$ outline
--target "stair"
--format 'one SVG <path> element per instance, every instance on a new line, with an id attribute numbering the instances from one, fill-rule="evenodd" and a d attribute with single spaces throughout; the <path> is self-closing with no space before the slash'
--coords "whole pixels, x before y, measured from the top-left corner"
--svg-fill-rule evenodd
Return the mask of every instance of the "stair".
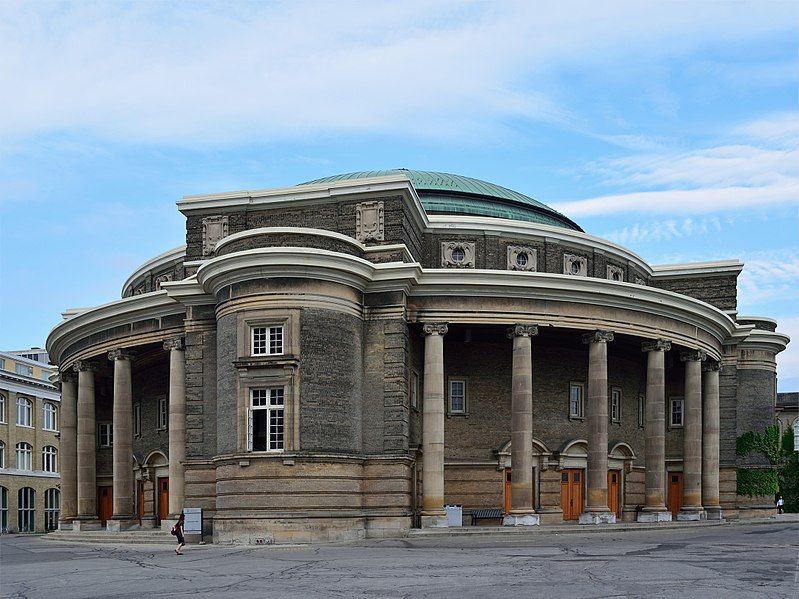
<path id="1" fill-rule="evenodd" d="M 167 532 L 159 530 L 134 530 L 118 532 L 109 532 L 104 530 L 90 531 L 80 531 L 58 530 L 44 535 L 44 540 L 56 541 L 107 544 L 164 544 L 175 545 L 176 541 L 174 536 Z"/>

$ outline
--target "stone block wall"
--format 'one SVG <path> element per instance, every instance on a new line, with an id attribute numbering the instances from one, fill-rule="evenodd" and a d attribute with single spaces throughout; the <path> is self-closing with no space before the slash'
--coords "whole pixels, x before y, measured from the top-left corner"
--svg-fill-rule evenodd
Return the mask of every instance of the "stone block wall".
<path id="1" fill-rule="evenodd" d="M 692 277 L 661 279 L 654 279 L 652 285 L 656 287 L 698 299 L 716 307 L 721 310 L 737 311 L 737 275 L 724 275 L 722 276 Z"/>

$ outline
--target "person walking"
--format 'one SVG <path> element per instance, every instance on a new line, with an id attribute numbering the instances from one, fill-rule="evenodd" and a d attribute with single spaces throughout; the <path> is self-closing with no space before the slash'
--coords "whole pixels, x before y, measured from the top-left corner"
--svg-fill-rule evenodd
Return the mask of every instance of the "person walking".
<path id="1" fill-rule="evenodd" d="M 779 495 L 776 504 L 778 510 L 778 514 L 782 514 L 783 513 L 784 501 L 781 495 Z"/>
<path id="2" fill-rule="evenodd" d="M 178 555 L 183 555 L 182 549 L 185 545 L 184 531 L 184 527 L 185 515 L 181 513 L 177 521 L 173 526 L 170 532 L 177 537 L 177 545 L 174 552 Z"/>

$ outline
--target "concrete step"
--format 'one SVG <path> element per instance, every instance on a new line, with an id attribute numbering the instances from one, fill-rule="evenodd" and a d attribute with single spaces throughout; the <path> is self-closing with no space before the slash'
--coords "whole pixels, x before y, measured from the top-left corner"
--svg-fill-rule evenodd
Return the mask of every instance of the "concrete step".
<path id="1" fill-rule="evenodd" d="M 653 524 L 645 523 L 625 522 L 613 524 L 587 525 L 580 525 L 576 523 L 534 526 L 475 526 L 411 529 L 407 536 L 411 538 L 468 536 L 490 536 L 550 534 L 577 534 L 597 532 L 656 530 L 683 528 L 691 528 L 723 525 L 728 522 L 721 520 L 705 520 L 686 522 L 680 521 L 664 522 Z"/>
<path id="2" fill-rule="evenodd" d="M 110 532 L 103 530 L 96 531 L 56 531 L 46 534 L 43 538 L 50 541 L 79 542 L 106 544 L 176 544 L 176 538 L 167 532 L 156 530 L 146 530 L 115 532 Z"/>

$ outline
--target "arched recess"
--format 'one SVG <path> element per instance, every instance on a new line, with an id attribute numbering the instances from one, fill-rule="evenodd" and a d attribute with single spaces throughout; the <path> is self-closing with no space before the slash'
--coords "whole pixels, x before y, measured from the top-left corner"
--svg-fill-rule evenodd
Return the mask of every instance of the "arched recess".
<path id="1" fill-rule="evenodd" d="M 584 439 L 573 439 L 565 442 L 555 454 L 557 461 L 557 469 L 561 470 L 565 468 L 587 468 L 588 446 L 588 442 Z"/>
<path id="2" fill-rule="evenodd" d="M 533 467 L 544 469 L 548 468 L 549 457 L 553 454 L 547 447 L 545 443 L 533 437 L 532 444 Z M 509 439 L 500 446 L 495 452 L 498 461 L 497 468 L 499 470 L 512 467 L 511 459 L 512 449 L 512 441 Z"/>
<path id="3" fill-rule="evenodd" d="M 636 459 L 636 454 L 630 445 L 624 442 L 610 442 L 608 454 L 608 468 L 623 469 L 629 473 L 632 469 L 634 463 Z"/>

